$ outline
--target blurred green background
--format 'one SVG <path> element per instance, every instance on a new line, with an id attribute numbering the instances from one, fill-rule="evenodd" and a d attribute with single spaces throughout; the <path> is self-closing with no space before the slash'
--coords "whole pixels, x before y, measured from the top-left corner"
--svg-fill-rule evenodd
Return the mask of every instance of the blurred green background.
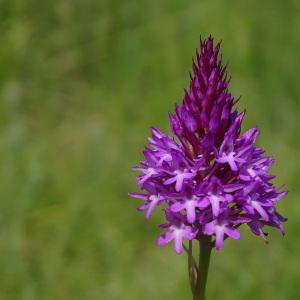
<path id="1" fill-rule="evenodd" d="M 146 222 L 143 215 L 134 210 L 139 202 L 128 197 L 127 192 L 135 190 L 134 173 L 129 169 L 139 161 L 152 124 L 168 131 L 167 112 L 173 109 L 175 101 L 181 101 L 184 87 L 188 85 L 188 74 L 200 34 L 205 37 L 211 33 L 218 40 L 223 39 L 223 56 L 233 77 L 232 92 L 237 97 L 242 95 L 241 108 L 248 108 L 244 128 L 255 125 L 263 129 L 259 141 L 278 161 L 272 171 L 278 175 L 277 183 L 286 183 L 290 194 L 280 205 L 280 211 L 289 218 L 286 237 L 271 229 L 269 246 L 244 229 L 242 239 L 237 242 L 228 240 L 223 252 L 213 252 L 208 285 L 208 299 L 300 299 L 300 184 L 299 136 L 300 126 L 300 87 L 298 74 L 300 67 L 300 4 L 298 0 L 211 1 L 149 0 L 124 1 L 120 0 L 43 0 L 0 0 L 0 299 L 8 300 L 99 299 L 103 300 L 126 299 L 191 299 L 187 277 L 185 255 L 177 256 L 170 247 L 158 248 L 155 244 L 160 213 L 156 213 L 153 219 Z"/>

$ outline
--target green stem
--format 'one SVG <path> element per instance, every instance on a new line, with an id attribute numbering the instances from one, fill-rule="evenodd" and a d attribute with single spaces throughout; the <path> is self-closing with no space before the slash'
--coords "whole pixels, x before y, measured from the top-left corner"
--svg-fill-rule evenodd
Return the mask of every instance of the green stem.
<path id="1" fill-rule="evenodd" d="M 195 286 L 193 290 L 193 299 L 196 300 L 205 300 L 206 298 L 205 294 L 208 271 L 212 246 L 211 248 L 210 240 L 206 237 L 202 237 L 199 241 L 200 248 L 199 259 L 199 263 L 197 275 L 197 280 Z"/>
<path id="2" fill-rule="evenodd" d="M 201 300 L 205 300 L 206 296 L 205 295 L 207 278 L 210 260 L 210 257 L 212 248 L 210 244 L 210 241 L 206 238 L 202 238 L 204 239 L 200 239 L 200 246 L 199 265 L 199 270 L 201 282 L 200 285 L 200 298 Z"/>

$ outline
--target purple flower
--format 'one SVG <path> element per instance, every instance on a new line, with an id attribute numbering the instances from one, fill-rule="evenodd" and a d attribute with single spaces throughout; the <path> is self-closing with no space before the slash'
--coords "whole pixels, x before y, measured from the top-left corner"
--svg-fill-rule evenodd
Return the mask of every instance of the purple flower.
<path id="1" fill-rule="evenodd" d="M 240 238 L 240 232 L 230 223 L 230 219 L 225 215 L 226 216 L 220 216 L 208 223 L 204 225 L 203 232 L 207 235 L 215 235 L 215 246 L 217 250 L 223 249 L 224 241 L 224 237 L 226 236 L 231 237 L 231 238 L 236 240 Z"/>
<path id="2" fill-rule="evenodd" d="M 184 218 L 183 219 L 181 215 L 176 214 L 172 214 L 170 211 L 166 210 L 166 216 L 168 223 L 164 224 L 161 225 L 162 228 L 168 228 L 168 231 L 166 232 L 158 238 L 157 243 L 157 244 L 161 246 L 166 244 L 173 240 L 174 242 L 174 247 L 175 251 L 179 254 L 182 253 L 183 249 L 183 239 L 191 240 L 195 238 L 197 234 L 197 228 L 191 226 L 185 223 Z"/>
<path id="3" fill-rule="evenodd" d="M 145 203 L 139 207 L 138 206 L 138 210 L 142 211 L 146 211 L 146 218 L 148 219 L 150 218 L 155 207 L 157 206 L 165 200 L 165 198 L 159 194 L 154 194 L 156 193 L 151 194 L 151 193 L 146 194 L 138 193 L 130 193 L 130 197 L 131 196 L 135 198 L 141 199 L 145 201 Z"/>
<path id="4" fill-rule="evenodd" d="M 155 208 L 161 207 L 165 214 L 167 223 L 159 226 L 166 230 L 158 239 L 158 245 L 164 245 L 173 240 L 176 253 L 181 253 L 183 249 L 183 240 L 189 240 L 198 239 L 202 236 L 208 236 L 210 240 L 215 246 L 217 250 L 222 249 L 226 238 L 239 239 L 240 235 L 238 227 L 245 223 L 254 234 L 265 238 L 268 234 L 264 231 L 265 225 L 277 228 L 284 234 L 282 223 L 287 220 L 276 211 L 276 204 L 288 193 L 276 187 L 272 183 L 273 176 L 268 173 L 270 168 L 274 162 L 272 158 L 264 155 L 264 150 L 254 145 L 260 131 L 253 127 L 241 134 L 241 127 L 245 112 L 240 112 L 234 107 L 237 102 L 228 90 L 230 80 L 227 74 L 227 67 L 222 65 L 219 53 L 220 43 L 214 45 L 212 37 L 200 42 L 200 53 L 196 51 L 196 59 L 193 63 L 193 69 L 189 89 L 185 91 L 182 105 L 175 104 L 175 113 L 169 113 L 171 129 L 174 136 L 168 135 L 156 128 L 152 128 L 152 134 L 149 139 L 150 145 L 144 152 L 145 159 L 134 170 L 142 172 L 136 179 L 143 193 L 131 193 L 130 195 L 143 201 L 142 205 L 137 209 L 146 212 L 146 218 L 150 218 Z"/>

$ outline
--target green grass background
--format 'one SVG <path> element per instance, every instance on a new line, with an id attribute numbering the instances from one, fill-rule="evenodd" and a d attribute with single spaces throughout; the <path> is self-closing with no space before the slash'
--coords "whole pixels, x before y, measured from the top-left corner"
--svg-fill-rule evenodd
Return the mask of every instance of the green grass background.
<path id="1" fill-rule="evenodd" d="M 286 237 L 271 229 L 269 246 L 244 229 L 241 241 L 227 241 L 223 252 L 213 252 L 208 285 L 208 299 L 300 299 L 300 159 L 300 99 L 300 4 L 298 0 L 209 1 L 151 0 L 9 0 L 0 0 L 0 300 L 142 299 L 146 300 L 191 299 L 186 271 L 186 257 L 174 254 L 171 247 L 159 248 L 154 244 L 159 231 L 156 226 L 161 219 L 159 212 L 148 222 L 135 209 L 139 202 L 128 198 L 127 193 L 135 190 L 134 173 L 129 169 L 141 159 L 141 154 L 152 124 L 168 131 L 168 111 L 173 109 L 175 101 L 181 101 L 184 87 L 188 86 L 188 74 L 200 34 L 205 37 L 210 33 L 223 41 L 223 56 L 233 77 L 231 90 L 236 97 L 243 95 L 239 107 L 248 109 L 244 128 L 255 125 L 261 128 L 262 134 L 258 142 L 277 158 L 273 172 L 278 175 L 277 183 L 286 183 L 290 194 L 279 206 L 282 213 L 289 218 Z"/>

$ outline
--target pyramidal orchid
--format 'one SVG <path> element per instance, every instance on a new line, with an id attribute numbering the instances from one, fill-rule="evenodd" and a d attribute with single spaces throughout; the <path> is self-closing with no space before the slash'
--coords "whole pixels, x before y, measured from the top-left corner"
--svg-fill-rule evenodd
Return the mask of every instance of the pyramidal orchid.
<path id="1" fill-rule="evenodd" d="M 235 106 L 238 101 L 228 90 L 230 79 L 227 74 L 227 66 L 223 65 L 219 54 L 220 43 L 215 44 L 211 36 L 200 42 L 200 51 L 196 51 L 196 57 L 193 63 L 193 71 L 190 75 L 190 85 L 184 94 L 183 103 L 175 106 L 175 112 L 168 114 L 173 135 L 168 135 L 156 128 L 152 128 L 152 134 L 149 140 L 150 146 L 144 150 L 145 159 L 134 169 L 140 172 L 137 181 L 143 193 L 131 193 L 130 195 L 141 200 L 143 204 L 137 209 L 145 213 L 146 218 L 150 218 L 155 208 L 163 211 L 166 222 L 160 226 L 164 231 L 157 241 L 160 246 L 173 243 L 175 251 L 180 254 L 185 250 L 188 255 L 190 281 L 194 299 L 205 299 L 205 286 L 211 249 L 221 250 L 224 246 L 224 241 L 228 238 L 235 240 L 240 239 L 239 227 L 244 224 L 255 234 L 265 239 L 267 235 L 264 228 L 268 226 L 277 228 L 284 234 L 282 223 L 287 220 L 276 211 L 276 204 L 288 193 L 273 185 L 272 180 L 275 176 L 268 175 L 269 170 L 273 163 L 273 159 L 266 155 L 263 149 L 254 145 L 259 133 L 259 129 L 253 128 L 241 133 L 241 126 L 246 112 L 239 112 Z M 199 241 L 201 250 L 198 265 L 193 256 L 193 241 Z"/>

